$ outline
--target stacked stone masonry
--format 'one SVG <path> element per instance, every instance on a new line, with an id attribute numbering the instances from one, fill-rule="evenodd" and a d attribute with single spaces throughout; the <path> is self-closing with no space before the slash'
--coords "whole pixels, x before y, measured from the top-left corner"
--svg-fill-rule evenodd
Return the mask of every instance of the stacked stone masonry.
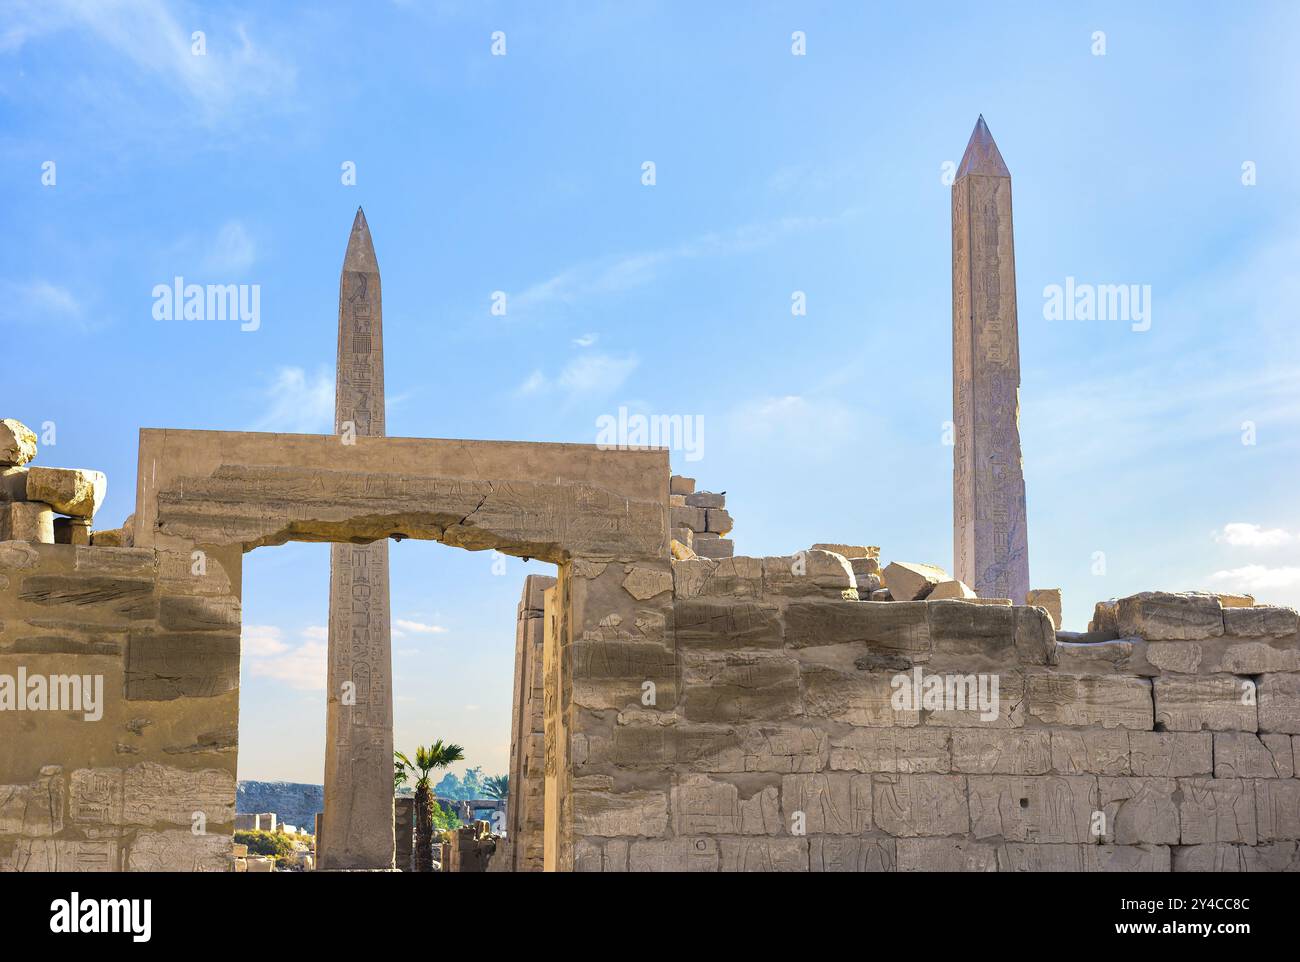
<path id="1" fill-rule="evenodd" d="M 674 475 L 670 478 L 670 499 L 672 538 L 700 557 L 718 559 L 734 556 L 734 542 L 727 537 L 733 526 L 733 521 L 725 503 L 725 493 L 695 491 L 695 479 Z"/>
<path id="2" fill-rule="evenodd" d="M 1044 608 L 952 600 L 862 602 L 857 574 L 880 571 L 823 546 L 788 557 L 671 558 L 669 473 L 663 452 L 608 452 L 586 447 L 363 437 L 343 452 L 331 437 L 143 431 L 134 548 L 0 541 L 0 677 L 55 677 L 63 699 L 78 681 L 103 679 L 95 721 L 76 710 L 0 711 L 0 869 L 229 871 L 235 814 L 242 553 L 290 539 L 367 541 L 397 533 L 476 550 L 491 548 L 556 564 L 557 578 L 529 580 L 519 609 L 512 769 L 517 790 L 510 864 L 564 870 L 1280 870 L 1299 867 L 1300 632 L 1295 611 L 1207 594 L 1143 594 L 1101 604 L 1086 635 L 1057 634 Z M 957 695 L 999 692 L 996 707 L 927 702 L 936 675 Z M 897 703 L 910 678 L 922 686 L 920 704 Z"/>

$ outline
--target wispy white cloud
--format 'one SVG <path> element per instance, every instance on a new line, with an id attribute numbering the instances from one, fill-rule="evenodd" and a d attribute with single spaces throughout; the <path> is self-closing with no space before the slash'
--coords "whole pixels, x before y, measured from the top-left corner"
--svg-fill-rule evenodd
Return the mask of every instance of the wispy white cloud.
<path id="1" fill-rule="evenodd" d="M 618 356 L 600 353 L 584 353 L 569 361 L 553 379 L 540 370 L 534 370 L 516 389 L 516 395 L 527 397 L 547 393 L 559 394 L 572 401 L 609 395 L 620 388 L 638 367 L 639 359 L 633 355 Z"/>
<path id="2" fill-rule="evenodd" d="M 765 451 L 774 449 L 807 457 L 823 457 L 840 450 L 855 434 L 855 417 L 849 406 L 831 398 L 794 395 L 759 396 L 741 403 L 731 410 L 727 416 L 728 433 L 735 442 Z"/>
<path id="3" fill-rule="evenodd" d="M 205 270 L 218 274 L 242 273 L 253 265 L 256 254 L 256 246 L 241 221 L 231 220 L 221 226 L 204 259 L 203 266 Z"/>
<path id="4" fill-rule="evenodd" d="M 243 625 L 241 631 L 241 652 L 244 657 L 255 658 L 267 657 L 285 652 L 289 648 L 282 640 L 282 632 L 279 627 L 266 625 Z"/>
<path id="5" fill-rule="evenodd" d="M 1258 564 L 1251 564 L 1244 566 L 1214 572 L 1210 577 L 1212 581 L 1236 590 L 1248 592 L 1253 594 L 1271 590 L 1282 590 L 1300 587 L 1300 566 L 1271 567 Z"/>
<path id="6" fill-rule="evenodd" d="M 291 95 L 296 77 L 296 69 L 272 56 L 253 42 L 245 25 L 238 21 L 225 30 L 223 18 L 177 16 L 171 3 L 160 0 L 11 0 L 6 6 L 4 27 L 0 28 L 0 53 L 12 52 L 66 30 L 88 33 L 96 43 L 118 57 L 141 82 L 162 79 L 166 89 L 180 92 L 198 111 L 200 119 L 209 122 L 225 116 L 235 117 L 254 100 Z M 203 53 L 196 53 L 194 31 L 205 31 Z"/>
<path id="7" fill-rule="evenodd" d="M 446 633 L 448 629 L 443 626 L 404 619 L 394 619 L 391 633 L 395 637 L 405 637 L 407 633 L 433 635 Z"/>
<path id="8" fill-rule="evenodd" d="M 573 339 L 572 343 L 577 346 L 582 347 L 588 347 L 592 346 L 597 342 L 599 335 L 596 333 L 587 333 Z"/>
<path id="9" fill-rule="evenodd" d="M 519 314 L 552 304 L 566 304 L 620 293 L 649 284 L 658 278 L 664 269 L 676 262 L 735 255 L 763 248 L 789 235 L 813 230 L 836 223 L 853 215 L 856 210 L 849 208 L 837 215 L 828 217 L 789 217 L 719 232 L 708 232 L 677 245 L 660 249 L 599 258 L 568 269 L 526 289 L 511 300 L 511 313 Z"/>
<path id="10" fill-rule="evenodd" d="M 301 631 L 298 645 L 291 645 L 284 640 L 284 632 L 278 626 L 260 625 L 245 625 L 241 632 L 241 642 L 243 663 L 251 677 L 268 678 L 282 682 L 295 690 L 308 691 L 322 691 L 326 688 L 328 667 L 328 646 L 323 634 L 326 629 L 313 625 Z"/>
<path id="11" fill-rule="evenodd" d="M 1261 525 L 1250 523 L 1235 522 L 1226 524 L 1222 530 L 1215 533 L 1214 541 L 1236 547 L 1267 548 L 1289 544 L 1295 540 L 1295 535 L 1280 528 L 1265 529 Z"/>
<path id="12" fill-rule="evenodd" d="M 27 324 L 45 327 L 70 327 L 84 331 L 92 326 L 87 321 L 87 312 L 80 299 L 67 288 L 43 279 L 35 279 L 25 282 L 0 282 L 0 320 L 7 324 Z"/>
<path id="13" fill-rule="evenodd" d="M 294 433 L 329 433 L 333 426 L 335 385 L 333 376 L 323 368 L 311 375 L 299 367 L 280 367 L 271 381 L 261 393 L 262 415 L 253 422 L 252 430 Z"/>

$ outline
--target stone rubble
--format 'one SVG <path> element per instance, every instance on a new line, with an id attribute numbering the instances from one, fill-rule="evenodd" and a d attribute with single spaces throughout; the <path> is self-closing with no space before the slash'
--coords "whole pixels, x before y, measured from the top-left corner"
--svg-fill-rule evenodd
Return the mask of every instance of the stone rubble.
<path id="1" fill-rule="evenodd" d="M 96 511 L 103 504 L 107 483 L 105 475 L 99 471 L 28 466 L 38 453 L 36 435 L 25 425 L 15 419 L 2 419 L 0 423 L 0 541 L 21 541 L 47 544 L 60 543 L 86 546 L 92 543 L 91 522 Z"/>

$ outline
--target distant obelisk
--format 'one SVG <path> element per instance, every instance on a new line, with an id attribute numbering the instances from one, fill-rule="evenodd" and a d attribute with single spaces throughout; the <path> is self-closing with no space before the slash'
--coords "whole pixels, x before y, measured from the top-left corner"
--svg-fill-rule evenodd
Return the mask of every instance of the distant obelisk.
<path id="1" fill-rule="evenodd" d="M 982 116 L 977 121 L 952 188 L 954 463 L 954 573 L 981 597 L 1009 598 L 1016 604 L 1024 604 L 1029 590 L 1025 490 L 1018 424 L 1020 376 L 1010 174 Z"/>
<path id="2" fill-rule="evenodd" d="M 324 781 L 324 819 L 318 854 L 323 869 L 384 869 L 394 865 L 393 726 L 388 544 L 383 540 L 364 545 L 338 543 L 331 546 L 326 763 Z M 380 277 L 367 221 L 359 207 L 351 231 L 340 282 L 335 431 L 344 446 L 353 437 L 385 435 L 385 408 Z"/>

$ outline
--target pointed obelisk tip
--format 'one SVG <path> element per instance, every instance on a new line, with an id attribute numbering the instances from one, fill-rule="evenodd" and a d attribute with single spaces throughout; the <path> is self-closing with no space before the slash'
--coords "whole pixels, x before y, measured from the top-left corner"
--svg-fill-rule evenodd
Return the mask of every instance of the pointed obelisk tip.
<path id="1" fill-rule="evenodd" d="M 977 175 L 1010 177 L 1009 171 L 981 113 L 978 118 L 971 135 L 956 176 L 957 180 L 971 174 Z"/>
<path id="2" fill-rule="evenodd" d="M 362 208 L 358 207 L 352 228 L 345 256 L 344 270 L 378 272 L 377 262 L 368 225 Z"/>

